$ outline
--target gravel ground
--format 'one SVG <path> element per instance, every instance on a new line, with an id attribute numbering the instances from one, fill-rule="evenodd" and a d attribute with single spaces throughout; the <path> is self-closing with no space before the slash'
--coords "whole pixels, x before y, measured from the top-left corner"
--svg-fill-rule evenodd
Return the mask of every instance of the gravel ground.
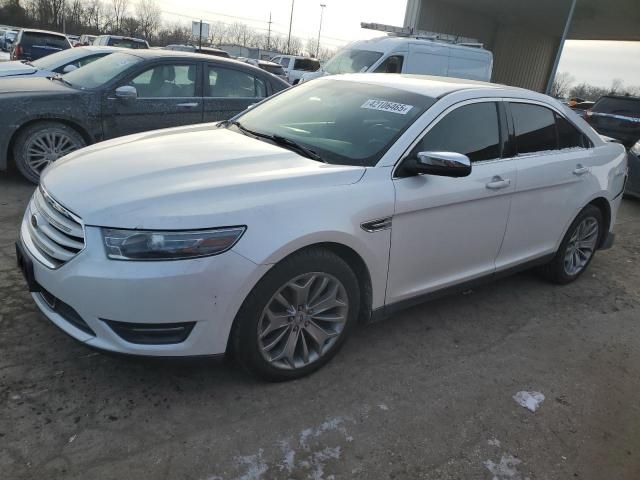
<path id="1" fill-rule="evenodd" d="M 173 362 L 118 358 L 96 353 L 70 339 L 38 313 L 15 266 L 13 243 L 20 218 L 33 187 L 12 174 L 0 174 L 0 402 L 0 477 L 8 479 L 351 479 L 595 479 L 640 479 L 640 201 L 624 200 L 618 222 L 616 247 L 598 254 L 588 272 L 577 283 L 564 287 L 548 285 L 529 272 L 402 312 L 389 320 L 359 328 L 342 351 L 327 367 L 311 377 L 285 384 L 258 383 L 227 361 L 191 361 Z M 519 406 L 511 397 L 521 390 L 542 392 L 546 398 L 535 414 Z"/>

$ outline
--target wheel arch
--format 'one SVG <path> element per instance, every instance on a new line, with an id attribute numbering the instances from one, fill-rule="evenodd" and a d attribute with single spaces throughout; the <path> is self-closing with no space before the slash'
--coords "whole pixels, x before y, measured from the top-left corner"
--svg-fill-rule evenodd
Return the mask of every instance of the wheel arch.
<path id="1" fill-rule="evenodd" d="M 605 197 L 599 196 L 590 201 L 588 205 L 593 205 L 601 211 L 606 229 L 600 232 L 600 237 L 598 240 L 598 248 L 600 248 L 605 240 L 609 231 L 611 227 L 611 206 L 609 202 Z"/>
<path id="2" fill-rule="evenodd" d="M 93 143 L 94 139 L 86 129 L 79 122 L 62 117 L 39 117 L 35 118 L 32 118 L 25 121 L 17 128 L 13 132 L 7 145 L 6 157 L 9 161 L 16 162 L 13 153 L 16 140 L 20 134 L 22 132 L 27 128 L 38 123 L 53 122 L 57 122 L 65 125 L 75 130 L 79 134 L 80 134 L 88 145 Z"/>
<path id="3" fill-rule="evenodd" d="M 331 252 L 343 260 L 353 271 L 357 279 L 360 291 L 360 296 L 359 323 L 365 323 L 370 320 L 372 309 L 373 291 L 370 271 L 362 256 L 351 247 L 341 243 L 329 241 L 322 241 L 306 245 L 290 252 L 279 259 L 275 264 L 283 261 L 292 256 L 308 250 L 323 249 Z M 245 297 L 238 309 L 231 325 L 229 336 L 227 340 L 227 352 L 231 352 L 233 333 L 238 320 L 238 315 L 242 309 L 246 299 Z M 257 286 L 268 273 L 270 269 L 262 274 L 255 282 L 251 290 Z"/>

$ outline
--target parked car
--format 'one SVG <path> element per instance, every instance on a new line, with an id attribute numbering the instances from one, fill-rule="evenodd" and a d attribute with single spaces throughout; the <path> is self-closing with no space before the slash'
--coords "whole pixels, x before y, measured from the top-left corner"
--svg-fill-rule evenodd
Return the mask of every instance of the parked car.
<path id="1" fill-rule="evenodd" d="M 91 347 L 130 354 L 172 356 L 221 354 L 231 350 L 245 367 L 268 380 L 286 380 L 306 375 L 326 363 L 342 345 L 358 320 L 377 319 L 451 289 L 465 289 L 482 279 L 540 264 L 547 278 L 562 284 L 574 281 L 586 270 L 597 249 L 610 247 L 626 171 L 626 153 L 621 145 L 604 142 L 586 123 L 550 97 L 507 86 L 387 75 L 364 74 L 323 78 L 286 91 L 225 122 L 144 133 L 106 142 L 71 154 L 48 168 L 23 217 L 17 255 L 37 307 L 60 329 Z"/>
<path id="2" fill-rule="evenodd" d="M 113 46 L 132 49 L 149 49 L 149 45 L 147 41 L 143 39 L 114 35 L 100 35 L 95 38 L 92 45 L 101 46 Z"/>
<path id="3" fill-rule="evenodd" d="M 470 46 L 417 38 L 384 36 L 367 40 L 353 42 L 340 51 L 325 64 L 322 69 L 303 75 L 302 82 L 325 75 L 364 72 L 383 73 L 399 73 L 423 75 L 433 75 L 485 81 L 489 81 L 492 75 L 493 57 L 491 52 L 478 46 Z"/>
<path id="4" fill-rule="evenodd" d="M 96 39 L 96 35 L 92 35 L 85 34 L 81 35 L 78 41 L 78 46 L 87 46 L 92 45 L 95 39 Z"/>
<path id="5" fill-rule="evenodd" d="M 570 103 L 569 106 L 573 111 L 580 115 L 583 115 L 585 111 L 589 110 L 590 109 L 594 106 L 595 102 L 591 101 L 584 101 L 580 102 Z"/>
<path id="6" fill-rule="evenodd" d="M 13 77 L 19 76 L 24 78 L 35 77 L 44 77 L 59 74 L 67 73 L 88 64 L 113 52 L 120 50 L 118 47 L 98 47 L 90 46 L 64 50 L 41 58 L 32 62 L 24 61 L 12 61 L 0 63 L 0 78 Z"/>
<path id="7" fill-rule="evenodd" d="M 10 78 L 0 81 L 0 152 L 0 170 L 5 170 L 10 156 L 26 179 L 37 182 L 40 174 L 47 164 L 68 153 L 91 143 L 132 133 L 174 126 L 227 119 L 266 97 L 288 87 L 287 83 L 255 67 L 223 58 L 180 52 L 149 50 L 129 50 L 113 53 L 82 68 L 61 76 L 42 78 Z"/>
<path id="8" fill-rule="evenodd" d="M 266 71 L 286 81 L 288 80 L 286 73 L 283 67 L 279 64 L 274 62 L 263 60 L 254 59 L 248 58 L 244 58 L 240 61 L 253 65 Z"/>
<path id="9" fill-rule="evenodd" d="M 73 47 L 79 46 L 79 40 L 80 36 L 78 35 L 74 35 L 68 34 L 66 35 L 70 42 Z"/>
<path id="10" fill-rule="evenodd" d="M 0 46 L 2 49 L 2 51 L 6 51 L 4 52 L 10 51 L 12 45 L 18 33 L 18 31 L 12 30 L 8 30 L 10 31 L 5 31 L 5 32 L 0 40 Z"/>
<path id="11" fill-rule="evenodd" d="M 272 58 L 271 61 L 280 64 L 284 69 L 288 80 L 292 85 L 296 85 L 304 73 L 308 72 L 316 72 L 320 67 L 320 62 L 316 59 L 307 57 L 292 55 L 279 55 Z"/>
<path id="12" fill-rule="evenodd" d="M 186 45 L 172 44 L 165 47 L 164 48 L 168 50 L 181 51 L 205 54 L 227 58 L 231 58 L 228 52 L 223 50 L 211 47 L 199 47 L 191 45 Z"/>
<path id="13" fill-rule="evenodd" d="M 49 31 L 29 29 L 21 29 L 12 44 L 10 58 L 12 60 L 21 60 L 32 61 L 66 49 L 72 48 L 70 41 L 64 34 Z"/>
<path id="14" fill-rule="evenodd" d="M 608 95 L 600 98 L 591 109 L 585 112 L 585 120 L 599 133 L 614 138 L 622 142 L 627 148 L 631 148 L 640 138 L 640 97 Z"/>
<path id="15" fill-rule="evenodd" d="M 636 196 L 640 195 L 640 163 L 638 159 L 640 136 L 640 97 L 608 95 L 602 97 L 594 104 L 592 108 L 584 112 L 586 121 L 600 134 L 616 139 L 629 149 L 629 164 L 630 172 L 626 190 L 627 194 Z"/>
<path id="16" fill-rule="evenodd" d="M 628 154 L 629 176 L 625 191 L 626 194 L 640 199 L 640 139 L 635 145 L 630 148 Z"/>

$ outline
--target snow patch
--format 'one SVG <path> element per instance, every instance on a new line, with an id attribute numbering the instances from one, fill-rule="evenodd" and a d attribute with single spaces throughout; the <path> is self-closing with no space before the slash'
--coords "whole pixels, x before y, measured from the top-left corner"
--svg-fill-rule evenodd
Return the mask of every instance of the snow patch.
<path id="1" fill-rule="evenodd" d="M 545 397 L 542 393 L 533 391 L 518 391 L 512 398 L 521 406 L 528 409 L 532 412 L 536 411 L 545 399 Z"/>
<path id="2" fill-rule="evenodd" d="M 236 462 L 238 466 L 246 468 L 245 474 L 238 478 L 240 480 L 259 480 L 263 478 L 262 476 L 267 472 L 268 468 L 262 457 L 263 455 L 263 449 L 260 449 L 257 454 L 253 455 L 236 457 Z"/>
<path id="3" fill-rule="evenodd" d="M 487 443 L 488 443 L 488 445 L 497 447 L 501 447 L 501 443 L 498 439 L 492 438 L 493 439 L 489 439 Z"/>
<path id="4" fill-rule="evenodd" d="M 490 460 L 486 460 L 483 464 L 487 469 L 493 475 L 492 480 L 528 480 L 528 478 L 523 477 L 517 468 L 523 462 L 512 455 L 503 455 L 499 463 L 496 463 Z"/>

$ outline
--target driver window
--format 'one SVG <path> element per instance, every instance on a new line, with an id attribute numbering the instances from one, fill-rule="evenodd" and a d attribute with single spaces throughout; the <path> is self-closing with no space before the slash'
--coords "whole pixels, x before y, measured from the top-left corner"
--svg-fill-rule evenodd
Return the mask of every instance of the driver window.
<path id="1" fill-rule="evenodd" d="M 393 55 L 384 60 L 375 70 L 374 73 L 401 73 L 403 65 L 403 55 Z"/>
<path id="2" fill-rule="evenodd" d="M 496 159 L 500 157 L 500 138 L 498 116 L 498 108 L 496 102 L 485 102 L 483 103 L 476 103 L 460 107 L 450 112 L 435 125 L 420 141 L 412 152 L 412 156 L 423 151 L 439 151 L 454 152 L 464 154 L 473 162 Z"/>
<path id="3" fill-rule="evenodd" d="M 195 97 L 196 65 L 176 65 L 164 64 L 158 65 L 143 72 L 130 81 L 127 85 L 135 87 L 138 93 L 138 98 L 168 98 Z"/>

